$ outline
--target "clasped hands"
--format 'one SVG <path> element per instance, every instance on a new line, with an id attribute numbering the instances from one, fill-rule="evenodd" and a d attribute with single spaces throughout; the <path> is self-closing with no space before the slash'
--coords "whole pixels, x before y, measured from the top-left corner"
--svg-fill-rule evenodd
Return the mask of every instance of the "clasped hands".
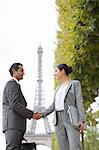
<path id="1" fill-rule="evenodd" d="M 33 115 L 33 119 L 37 120 L 41 118 L 42 117 L 42 113 L 39 112 L 35 112 Z"/>

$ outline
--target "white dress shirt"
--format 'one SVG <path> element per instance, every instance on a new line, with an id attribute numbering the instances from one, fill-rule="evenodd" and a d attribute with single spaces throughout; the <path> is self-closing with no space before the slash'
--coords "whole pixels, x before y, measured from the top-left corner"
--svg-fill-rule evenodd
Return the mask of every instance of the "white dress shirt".
<path id="1" fill-rule="evenodd" d="M 55 95 L 55 107 L 57 111 L 59 111 L 64 110 L 64 106 L 65 92 L 68 85 L 68 83 L 63 86 L 62 84 Z"/>
<path id="2" fill-rule="evenodd" d="M 19 85 L 19 82 L 16 78 L 12 77 L 12 79 L 14 79 Z"/>

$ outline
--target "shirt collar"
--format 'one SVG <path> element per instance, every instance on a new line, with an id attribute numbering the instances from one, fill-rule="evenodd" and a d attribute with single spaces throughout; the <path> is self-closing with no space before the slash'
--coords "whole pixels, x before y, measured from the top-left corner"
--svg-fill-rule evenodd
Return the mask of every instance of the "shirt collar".
<path id="1" fill-rule="evenodd" d="M 12 77 L 13 81 L 14 79 L 19 85 L 19 82 L 16 78 Z"/>

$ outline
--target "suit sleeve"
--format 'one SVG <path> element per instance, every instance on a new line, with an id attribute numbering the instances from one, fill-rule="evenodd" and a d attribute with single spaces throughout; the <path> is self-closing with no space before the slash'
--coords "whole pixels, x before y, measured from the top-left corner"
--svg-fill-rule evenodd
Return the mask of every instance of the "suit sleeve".
<path id="1" fill-rule="evenodd" d="M 11 109 L 20 115 L 25 118 L 31 119 L 33 115 L 33 111 L 30 110 L 26 108 L 26 102 L 24 98 L 24 102 L 21 101 L 22 95 L 19 95 L 19 91 L 18 87 L 15 82 L 12 82 L 11 84 L 10 82 L 6 88 L 7 99 L 8 99 L 10 107 L 11 107 Z"/>
<path id="2" fill-rule="evenodd" d="M 76 103 L 78 111 L 79 117 L 79 122 L 85 122 L 86 121 L 85 117 L 85 113 L 83 103 L 83 99 L 81 85 L 79 81 L 78 82 L 77 81 L 75 85 L 76 99 Z"/>
<path id="3" fill-rule="evenodd" d="M 54 111 L 55 106 L 54 101 L 51 106 L 44 111 L 42 113 L 42 117 L 45 117 Z"/>

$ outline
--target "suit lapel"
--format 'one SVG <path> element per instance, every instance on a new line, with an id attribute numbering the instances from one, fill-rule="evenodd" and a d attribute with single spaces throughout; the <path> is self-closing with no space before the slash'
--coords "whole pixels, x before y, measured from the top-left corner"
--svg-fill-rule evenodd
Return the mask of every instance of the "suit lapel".
<path id="1" fill-rule="evenodd" d="M 60 88 L 61 84 L 56 88 L 54 95 L 55 96 L 59 88 Z"/>
<path id="2" fill-rule="evenodd" d="M 70 81 L 66 89 L 65 93 L 65 97 L 64 102 L 66 98 L 70 88 L 71 88 L 73 81 L 74 80 L 70 80 Z M 56 89 L 54 95 L 54 99 L 55 101 L 55 96 L 57 92 L 61 85 L 61 83 Z"/>
<path id="3" fill-rule="evenodd" d="M 15 82 L 19 90 L 23 101 L 24 101 L 25 105 L 26 107 L 27 105 L 27 103 L 23 94 L 21 88 L 20 84 L 18 83 L 13 79 L 11 80 L 14 82 Z"/>
<path id="4" fill-rule="evenodd" d="M 55 101 L 55 96 L 57 92 L 61 85 L 61 83 L 56 89 L 54 95 L 54 103 Z"/>
<path id="5" fill-rule="evenodd" d="M 73 82 L 71 79 L 66 89 L 65 93 L 65 97 L 64 101 L 66 101 L 66 98 L 69 91 L 72 85 L 72 81 Z"/>

